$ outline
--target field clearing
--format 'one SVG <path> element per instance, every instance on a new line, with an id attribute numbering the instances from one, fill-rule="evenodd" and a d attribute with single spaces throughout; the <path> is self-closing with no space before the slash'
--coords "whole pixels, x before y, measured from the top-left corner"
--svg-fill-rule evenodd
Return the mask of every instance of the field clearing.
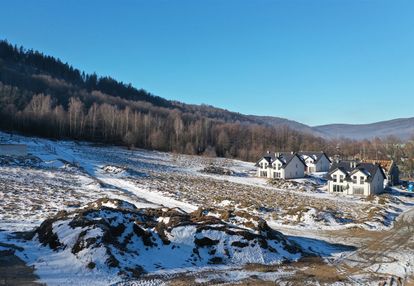
<path id="1" fill-rule="evenodd" d="M 350 251 L 339 245 L 336 249 L 333 243 L 342 243 L 361 248 L 372 240 L 376 234 L 393 230 L 395 219 L 411 209 L 414 204 L 413 198 L 397 192 L 384 194 L 371 198 L 347 197 L 328 194 L 319 175 L 297 180 L 271 182 L 265 179 L 255 177 L 255 168 L 253 163 L 221 158 L 212 158 L 174 154 L 143 150 L 133 150 L 112 146 L 97 146 L 83 142 L 61 141 L 15 136 L 10 140 L 9 135 L 0 132 L 0 140 L 15 143 L 27 144 L 30 156 L 18 158 L 0 157 L 0 242 L 8 240 L 7 236 L 16 231 L 29 231 L 38 226 L 47 218 L 63 210 L 72 211 L 100 198 L 109 198 L 127 201 L 139 208 L 178 208 L 189 213 L 201 208 L 210 215 L 236 226 L 251 228 L 257 224 L 257 219 L 263 219 L 273 228 L 289 235 L 302 247 L 311 247 L 323 257 L 320 267 L 338 268 L 325 262 L 343 257 Z M 294 267 L 287 265 L 274 270 L 237 268 L 224 270 L 199 269 L 182 274 L 173 270 L 169 274 L 154 272 L 149 275 L 148 280 L 169 277 L 179 285 L 182 281 L 206 282 L 217 281 L 256 283 L 262 281 L 292 282 L 293 276 L 317 275 L 314 270 L 306 268 L 302 263 Z M 320 277 L 319 282 L 326 278 L 326 283 L 350 278 L 335 270 L 330 277 Z M 376 269 L 382 269 L 384 273 L 396 273 L 401 276 L 400 268 L 380 265 Z M 352 241 L 352 234 L 359 230 L 366 235 Z M 405 267 L 408 277 L 412 268 Z M 32 259 L 32 265 L 43 265 Z M 364 265 L 364 269 L 370 268 L 369 262 Z M 408 258 L 403 261 L 411 263 Z M 229 271 L 234 274 L 226 276 Z"/>

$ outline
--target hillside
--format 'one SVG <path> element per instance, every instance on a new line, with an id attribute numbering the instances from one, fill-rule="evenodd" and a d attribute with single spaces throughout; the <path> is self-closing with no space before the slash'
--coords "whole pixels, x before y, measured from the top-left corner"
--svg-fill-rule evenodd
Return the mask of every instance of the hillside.
<path id="1" fill-rule="evenodd" d="M 205 285 L 255 280 L 259 286 L 267 282 L 279 285 L 290 285 L 305 278 L 312 285 L 351 285 L 353 280 L 362 285 L 377 285 L 381 277 L 371 277 L 371 271 L 364 271 L 369 267 L 376 267 L 378 260 L 360 266 L 361 271 L 350 278 L 342 275 L 344 266 L 336 271 L 331 262 L 343 258 L 357 250 L 353 245 L 375 245 L 369 238 L 377 239 L 379 233 L 392 229 L 396 218 L 406 213 L 413 205 L 413 198 L 386 193 L 373 198 L 336 196 L 327 192 L 324 180 L 316 176 L 273 184 L 256 176 L 254 164 L 237 160 L 176 154 L 111 146 L 104 146 L 86 142 L 51 140 L 42 138 L 0 133 L 0 142 L 25 144 L 30 155 L 19 157 L 0 156 L 0 197 L 4 205 L 0 210 L 0 256 L 15 254 L 47 285 L 110 285 L 134 278 L 138 285 L 178 285 L 174 284 L 150 284 L 152 280 L 170 281 L 176 279 L 184 285 Z M 408 256 L 396 255 L 396 259 L 384 261 L 383 267 L 393 266 L 396 270 L 385 272 L 401 275 L 402 271 L 412 272 L 412 249 L 406 239 L 400 251 Z M 317 278 L 318 273 L 309 273 L 309 267 L 329 269 L 331 279 L 327 283 L 325 274 Z M 212 166 L 230 171 L 220 175 L 210 172 Z M 407 229 L 407 237 L 413 236 Z M 345 284 L 334 284 L 342 280 Z M 325 235 L 323 240 L 317 235 Z"/>
<path id="2" fill-rule="evenodd" d="M 318 149 L 325 144 L 322 139 L 283 124 L 268 123 L 259 117 L 252 117 L 207 105 L 192 105 L 168 100 L 109 77 L 87 74 L 51 56 L 45 55 L 40 52 L 14 46 L 5 41 L 0 41 L 0 128 L 9 131 L 17 131 L 27 134 L 58 139 L 76 139 L 181 153 L 238 158 L 253 161 L 265 150 L 272 149 L 294 150 L 305 149 Z"/>
<path id="3" fill-rule="evenodd" d="M 56 139 L 75 139 L 180 153 L 225 157 L 254 161 L 266 150 L 296 151 L 301 150 L 323 150 L 328 153 L 334 153 L 338 144 L 330 140 L 343 137 L 354 139 L 372 138 L 377 136 L 384 137 L 392 135 L 405 140 L 413 135 L 413 119 L 403 119 L 366 125 L 330 125 L 313 127 L 291 120 L 278 117 L 246 115 L 207 105 L 194 105 L 168 100 L 109 77 L 87 74 L 51 56 L 45 55 L 39 52 L 14 46 L 5 41 L 0 41 L 0 129 Z"/>
<path id="4" fill-rule="evenodd" d="M 376 137 L 383 138 L 390 136 L 394 136 L 400 139 L 406 140 L 412 138 L 414 135 L 414 117 L 412 118 L 404 118 L 385 121 L 368 124 L 360 124 L 356 125 L 348 124 L 332 124 L 313 127 L 315 131 L 326 135 L 331 138 L 343 137 L 360 140 L 361 139 L 367 139 Z"/>

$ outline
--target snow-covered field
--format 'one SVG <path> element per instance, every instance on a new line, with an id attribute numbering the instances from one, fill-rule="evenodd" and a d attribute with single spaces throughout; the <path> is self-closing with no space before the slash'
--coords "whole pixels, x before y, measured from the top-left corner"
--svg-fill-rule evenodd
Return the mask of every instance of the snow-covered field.
<path id="1" fill-rule="evenodd" d="M 68 141 L 55 141 L 0 133 L 0 142 L 27 144 L 30 155 L 23 158 L 0 157 L 0 242 L 14 243 L 26 249 L 15 253 L 30 265 L 34 265 L 41 281 L 50 284 L 75 284 L 67 277 L 74 276 L 78 284 L 106 284 L 119 282 L 123 278 L 110 269 L 86 269 L 70 251 L 54 251 L 48 247 L 41 246 L 36 240 L 18 241 L 6 237 L 14 231 L 31 231 L 45 220 L 61 211 L 76 212 L 89 203 L 101 198 L 116 199 L 131 203 L 137 208 L 174 208 L 190 213 L 201 207 L 206 213 L 235 227 L 253 229 L 257 219 L 264 219 L 274 229 L 295 232 L 294 240 L 304 248 L 309 245 L 308 232 L 312 233 L 358 229 L 374 231 L 385 231 L 391 228 L 396 217 L 413 207 L 414 200 L 408 196 L 388 194 L 369 199 L 352 197 L 336 196 L 326 193 L 320 174 L 305 179 L 271 183 L 264 179 L 254 177 L 255 171 L 254 164 L 235 160 L 182 155 L 142 150 L 130 150 L 119 147 L 97 146 L 89 143 Z M 279 269 L 266 276 L 238 268 L 232 272 L 226 271 L 230 281 L 241 280 L 250 275 L 263 276 L 263 280 L 274 280 L 289 274 L 291 270 L 281 273 Z M 314 234 L 313 251 L 328 259 L 341 256 L 346 249 L 330 250 L 329 243 L 319 240 Z M 192 272 L 198 267 L 210 274 L 197 278 L 199 282 L 217 280 L 221 271 L 210 273 L 208 269 L 224 267 L 204 264 L 191 265 Z M 162 265 L 157 269 L 142 263 L 150 274 L 173 273 L 184 271 L 182 266 Z M 56 232 L 62 241 L 80 234 L 73 231 L 71 235 L 63 230 Z M 55 275 L 62 268 L 67 270 L 64 278 Z M 247 258 L 237 261 L 238 266 L 251 261 Z M 157 283 L 155 277 L 147 283 Z M 224 175 L 215 173 L 222 170 Z"/>

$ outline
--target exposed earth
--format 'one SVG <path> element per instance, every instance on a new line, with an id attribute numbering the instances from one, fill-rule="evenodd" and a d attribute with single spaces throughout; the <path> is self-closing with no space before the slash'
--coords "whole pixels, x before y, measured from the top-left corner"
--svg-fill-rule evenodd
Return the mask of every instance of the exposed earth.
<path id="1" fill-rule="evenodd" d="M 382 285 L 409 285 L 413 283 L 414 263 L 414 241 L 413 236 L 414 198 L 396 188 L 376 197 L 368 198 L 337 196 L 327 193 L 322 174 L 314 174 L 304 179 L 287 181 L 270 181 L 256 177 L 253 163 L 226 159 L 191 156 L 122 148 L 113 146 L 95 146 L 89 143 L 68 141 L 55 141 L 0 133 L 0 142 L 27 144 L 30 155 L 18 158 L 0 157 L 0 249 L 2 255 L 0 265 L 0 285 L 31 285 L 36 282 L 51 285 L 164 285 L 219 284 L 274 285 L 275 281 L 281 285 Z M 126 228 L 115 226 L 115 239 L 107 245 L 105 232 L 112 219 L 104 214 L 96 213 L 96 218 L 107 219 L 106 223 L 96 224 L 92 221 L 77 227 L 62 227 L 70 218 L 61 215 L 80 214 L 96 200 L 111 202 L 104 208 L 116 208 L 116 200 L 146 213 L 157 209 L 174 210 L 193 228 L 170 224 L 170 218 L 162 214 L 150 217 L 153 222 L 139 222 L 140 228 L 128 233 L 128 227 L 135 228 L 128 220 L 128 212 L 116 210 L 118 219 Z M 281 248 L 265 247 L 275 242 L 256 242 L 256 246 L 234 235 L 234 230 L 243 230 L 249 239 L 266 224 L 280 235 Z M 56 235 L 59 248 L 44 242 L 39 236 L 28 236 L 43 223 L 57 215 L 62 217 L 56 224 L 49 224 L 47 233 Z M 107 264 L 107 253 L 91 255 L 102 247 L 110 249 L 120 263 L 116 268 Z M 173 260 L 175 252 L 168 252 L 172 245 L 180 245 L 189 260 Z M 203 223 L 210 229 L 222 226 L 221 231 L 198 233 L 195 223 Z M 134 261 L 135 269 L 122 262 L 123 252 Z M 208 220 L 188 219 L 198 211 Z M 171 227 L 163 236 L 159 222 Z M 297 245 L 300 255 L 296 255 L 287 245 Z M 191 257 L 195 244 L 199 249 Z M 179 229 L 187 231 L 174 236 Z M 173 244 L 164 244 L 163 237 Z M 166 258 L 158 263 L 154 258 Z M 149 232 L 152 241 L 146 239 Z"/>

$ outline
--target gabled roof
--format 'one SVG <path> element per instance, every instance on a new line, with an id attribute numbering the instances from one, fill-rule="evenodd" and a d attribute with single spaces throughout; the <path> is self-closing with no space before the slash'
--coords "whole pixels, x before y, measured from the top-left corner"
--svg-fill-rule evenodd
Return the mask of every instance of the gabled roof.
<path id="1" fill-rule="evenodd" d="M 301 151 L 297 153 L 304 159 L 306 159 L 303 157 L 308 157 L 312 158 L 315 162 L 316 163 L 322 158 L 325 156 L 330 163 L 331 161 L 325 152 L 321 151 Z"/>
<path id="2" fill-rule="evenodd" d="M 359 163 L 355 161 L 341 161 L 337 163 L 335 163 L 332 165 L 328 174 L 328 179 L 333 179 L 331 176 L 335 171 L 339 169 L 340 170 L 346 174 L 345 180 L 350 181 L 352 181 L 352 175 L 359 171 L 360 171 L 366 175 L 367 177 L 366 181 L 371 182 L 373 178 L 378 171 L 382 173 L 384 180 L 386 177 L 382 169 L 378 164 L 364 163 Z"/>
<path id="3" fill-rule="evenodd" d="M 306 165 L 306 164 L 302 158 L 297 153 L 287 152 L 281 152 L 277 158 L 282 162 L 285 164 L 281 167 L 283 168 L 287 166 L 296 156 L 305 167 Z"/>
<path id="4" fill-rule="evenodd" d="M 263 160 L 264 158 L 269 164 L 269 165 L 278 160 L 282 163 L 282 168 L 285 168 L 296 156 L 305 167 L 306 165 L 306 164 L 301 157 L 297 153 L 287 152 L 278 152 L 280 153 L 275 153 L 275 155 L 269 154 L 271 153 L 267 153 L 254 165 L 257 167 L 259 166 L 259 162 Z"/>
<path id="5" fill-rule="evenodd" d="M 267 153 L 261 157 L 256 163 L 255 166 L 257 167 L 259 166 L 259 162 L 263 160 L 264 158 L 270 165 L 273 161 L 274 159 L 274 155 L 273 157 L 270 153 Z"/>
<path id="6" fill-rule="evenodd" d="M 394 161 L 392 160 L 379 160 L 367 159 L 363 159 L 362 162 L 374 164 L 378 164 L 379 165 L 383 168 L 384 172 L 389 173 L 391 170 L 394 164 Z"/>

